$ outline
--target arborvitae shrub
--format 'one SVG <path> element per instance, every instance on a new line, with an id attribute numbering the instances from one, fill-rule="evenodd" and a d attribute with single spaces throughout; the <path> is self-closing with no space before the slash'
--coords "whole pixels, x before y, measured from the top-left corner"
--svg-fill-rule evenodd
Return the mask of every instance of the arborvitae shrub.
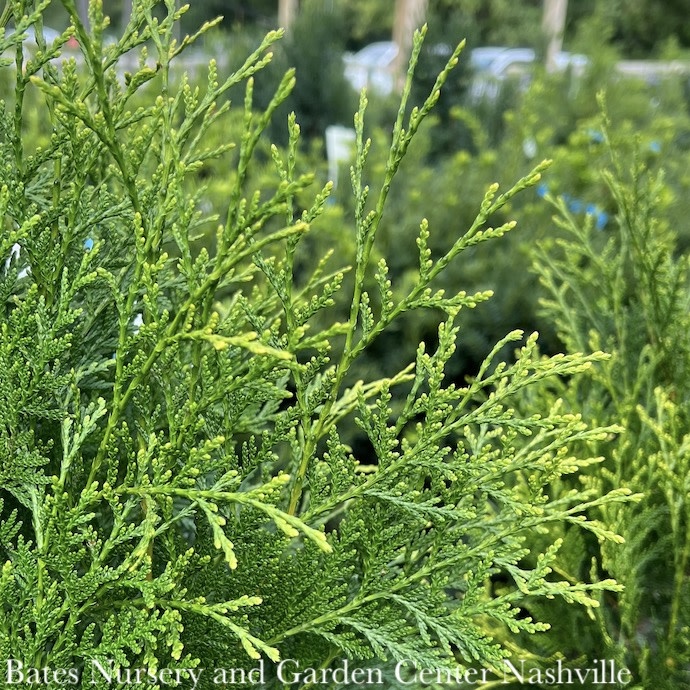
<path id="1" fill-rule="evenodd" d="M 115 45 L 104 46 L 101 4 L 92 2 L 88 32 L 70 0 L 64 0 L 74 27 L 25 63 L 19 36 L 30 25 L 41 31 L 41 10 L 21 1 L 10 4 L 18 32 L 0 44 L 16 51 L 16 86 L 0 117 L 2 239 L 0 375 L 1 528 L 0 656 L 28 669 L 73 670 L 83 688 L 111 686 L 93 664 L 122 671 L 198 669 L 202 688 L 218 687 L 214 668 L 249 669 L 266 660 L 266 686 L 277 687 L 273 665 L 281 658 L 321 669 L 350 663 L 388 669 L 401 660 L 419 668 L 475 665 L 498 672 L 509 651 L 491 638 L 501 630 L 532 633 L 545 627 L 530 616 L 534 601 L 555 596 L 590 607 L 615 583 L 564 579 L 550 569 L 561 542 L 548 540 L 529 566 L 527 538 L 555 524 L 570 523 L 602 540 L 617 539 L 604 525 L 583 516 L 593 505 L 626 500 L 625 489 L 602 496 L 585 487 L 553 501 L 550 483 L 590 462 L 585 443 L 606 437 L 613 429 L 589 427 L 556 405 L 544 415 L 515 413 L 515 396 L 548 377 L 572 377 L 605 355 L 539 357 L 535 337 L 510 332 L 466 385 L 444 385 L 444 368 L 455 350 L 459 316 L 491 295 L 436 292 L 435 279 L 468 248 L 510 232 L 514 222 L 491 228 L 489 219 L 521 190 L 538 182 L 543 164 L 503 193 L 490 184 L 472 225 L 440 256 L 428 250 L 430 228 L 420 221 L 418 273 L 404 294 L 394 298 L 385 260 L 371 261 L 376 234 L 398 166 L 461 51 L 457 48 L 426 101 L 406 116 L 410 79 L 392 135 L 388 163 L 381 179 L 362 179 L 370 143 L 361 137 L 366 98 L 355 118 L 358 154 L 351 174 L 355 199 L 354 256 L 320 260 L 302 254 L 301 239 L 317 223 L 331 190 L 328 184 L 301 207 L 312 177 L 294 175 L 299 126 L 290 118 L 288 151 L 273 150 L 276 181 L 269 191 L 245 193 L 254 152 L 276 108 L 291 93 L 293 74 L 286 74 L 265 112 L 252 109 L 252 76 L 269 62 L 273 32 L 236 73 L 221 79 L 212 60 L 203 90 L 172 78 L 170 63 L 191 41 L 174 42 L 175 2 L 136 1 L 127 30 Z M 434 348 L 420 345 L 414 362 L 389 378 L 358 380 L 358 358 L 404 311 L 432 309 L 443 314 Z M 214 210 L 215 239 L 199 250 L 197 234 L 210 221 L 198 207 L 204 190 L 189 191 L 184 180 L 235 145 L 238 153 L 225 206 Z M 244 129 L 240 139 L 207 150 L 204 137 L 222 126 L 231 104 L 216 105 L 226 91 L 245 82 Z M 25 124 L 28 94 L 38 95 L 53 134 L 38 148 Z M 340 429 L 354 420 L 367 433 L 376 461 L 361 463 L 341 440 Z M 328 324 L 327 315 L 348 269 L 354 276 L 348 319 Z M 72 31 L 79 40 L 84 64 L 51 62 Z M 521 343 L 513 365 L 493 364 L 493 357 L 505 343 Z M 119 66 L 124 53 L 141 50 L 142 60 L 127 72 Z M 393 386 L 404 392 L 404 403 L 393 413 L 389 407 Z M 362 287 L 371 274 L 378 289 L 376 301 Z M 309 329 L 317 313 L 321 329 Z M 417 35 L 412 65 L 422 43 Z"/>
<path id="2" fill-rule="evenodd" d="M 560 649 L 574 629 L 581 630 L 581 653 L 607 654 L 632 670 L 640 688 L 676 689 L 690 684 L 690 400 L 690 291 L 688 254 L 677 255 L 676 244 L 683 230 L 672 221 L 673 212 L 668 202 L 670 191 L 662 171 L 650 171 L 645 164 L 646 141 L 636 140 L 637 154 L 630 168 L 626 152 L 611 133 L 610 121 L 600 126 L 610 162 L 598 173 L 615 203 L 616 215 L 603 231 L 595 227 L 592 215 L 584 221 L 570 212 L 563 200 L 552 199 L 559 211 L 557 222 L 565 234 L 561 242 L 543 246 L 536 255 L 536 266 L 549 295 L 543 306 L 569 351 L 607 349 L 613 357 L 589 376 L 556 388 L 547 385 L 538 397 L 545 406 L 557 397 L 595 424 L 621 424 L 626 432 L 596 445 L 605 462 L 590 469 L 586 481 L 603 493 L 613 487 L 627 487 L 638 495 L 640 503 L 603 506 L 590 515 L 610 525 L 626 539 L 623 545 L 613 549 L 577 537 L 561 554 L 563 568 L 576 573 L 590 569 L 594 558 L 602 577 L 613 577 L 626 588 L 620 594 L 604 596 L 597 615 L 589 618 L 561 611 L 554 620 L 561 619 L 550 640 L 551 648 Z M 554 495 L 573 489 L 573 482 L 563 481 L 554 486 Z"/>

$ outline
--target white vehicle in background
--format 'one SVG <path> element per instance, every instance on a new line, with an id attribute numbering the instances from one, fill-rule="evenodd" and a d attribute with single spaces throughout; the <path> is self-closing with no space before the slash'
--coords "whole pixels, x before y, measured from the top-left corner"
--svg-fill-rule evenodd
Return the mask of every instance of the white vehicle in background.
<path id="1" fill-rule="evenodd" d="M 470 88 L 470 99 L 474 102 L 482 100 L 495 100 L 499 95 L 503 82 L 509 78 L 518 80 L 521 87 L 528 83 L 530 70 L 536 59 L 535 50 L 528 48 L 481 47 L 470 50 L 470 64 L 474 74 Z"/>
<path id="2" fill-rule="evenodd" d="M 399 51 L 398 47 L 393 41 L 382 41 L 369 44 L 356 53 L 347 53 L 343 56 L 344 68 L 344 75 L 355 91 L 359 91 L 363 88 L 380 95 L 388 95 L 393 92 L 395 85 L 395 76 L 394 71 L 395 61 Z"/>
<path id="3" fill-rule="evenodd" d="M 533 70 L 537 60 L 536 52 L 532 48 L 495 46 L 484 46 L 468 50 L 470 65 L 474 75 L 470 89 L 470 99 L 476 102 L 484 99 L 495 100 L 499 94 L 504 81 L 509 80 L 516 81 L 520 89 L 526 89 L 531 80 Z M 391 41 L 380 41 L 368 45 L 355 53 L 346 53 L 343 57 L 345 77 L 356 92 L 364 88 L 380 95 L 388 95 L 393 92 L 395 85 L 394 67 L 399 50 L 397 45 Z M 583 55 L 561 51 L 555 57 L 557 71 L 571 70 L 580 77 L 589 64 L 589 59 Z M 451 54 L 451 48 L 442 43 L 433 48 L 440 55 Z"/>
<path id="4" fill-rule="evenodd" d="M 509 80 L 517 84 L 518 90 L 525 90 L 529 85 L 537 58 L 536 52 L 532 48 L 478 47 L 470 51 L 470 63 L 475 74 L 470 89 L 470 99 L 475 102 L 482 100 L 496 100 L 504 83 Z M 581 76 L 590 63 L 589 58 L 584 55 L 561 51 L 555 57 L 556 70 L 560 72 L 571 70 L 574 76 Z"/>
<path id="5" fill-rule="evenodd" d="M 510 69 L 518 69 L 533 64 L 536 58 L 536 54 L 534 50 L 530 48 L 515 48 L 491 46 L 473 48 L 470 52 L 470 64 L 474 71 L 490 73 L 496 76 L 500 76 Z"/>

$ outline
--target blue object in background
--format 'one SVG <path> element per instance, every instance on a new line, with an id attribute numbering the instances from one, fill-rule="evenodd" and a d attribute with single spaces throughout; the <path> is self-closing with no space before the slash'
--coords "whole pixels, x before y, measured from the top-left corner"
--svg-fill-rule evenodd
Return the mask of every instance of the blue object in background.
<path id="1" fill-rule="evenodd" d="M 562 196 L 569 208 L 573 213 L 578 213 L 582 212 L 585 208 L 585 204 L 580 200 L 574 198 L 567 194 L 563 194 Z M 585 213 L 590 213 L 589 208 L 593 207 L 590 203 L 586 208 Z"/>
<path id="2" fill-rule="evenodd" d="M 587 131 L 591 143 L 596 144 L 604 143 L 605 139 L 603 133 L 594 129 L 589 128 Z M 656 140 L 649 143 L 648 148 L 649 151 L 655 154 L 661 153 L 661 144 Z"/>
<path id="3" fill-rule="evenodd" d="M 587 204 L 581 200 L 575 198 L 568 194 L 563 194 L 562 197 L 570 211 L 574 213 L 579 213 L 583 212 L 587 215 L 593 216 L 595 221 L 595 227 L 599 230 L 603 230 L 607 224 L 610 216 L 605 212 L 598 209 L 596 205 L 591 203 Z M 536 193 L 540 198 L 544 198 L 549 191 L 548 186 L 544 183 L 540 183 L 536 189 Z"/>
<path id="4" fill-rule="evenodd" d="M 94 244 L 94 240 L 93 239 L 89 237 L 84 241 L 84 245 L 83 245 L 85 250 L 89 251 L 93 248 Z"/>
<path id="5" fill-rule="evenodd" d="M 596 205 L 591 203 L 586 203 L 567 194 L 563 194 L 562 197 L 570 211 L 574 213 L 583 213 L 594 217 L 595 226 L 597 230 L 603 230 L 609 222 L 609 214 L 602 210 L 598 209 Z M 586 130 L 591 144 L 601 144 L 605 142 L 604 134 L 596 129 L 591 128 Z M 654 154 L 661 154 L 662 147 L 659 141 L 653 140 L 648 145 L 648 151 Z M 544 198 L 549 192 L 548 185 L 542 182 L 536 188 L 536 193 L 540 198 Z"/>

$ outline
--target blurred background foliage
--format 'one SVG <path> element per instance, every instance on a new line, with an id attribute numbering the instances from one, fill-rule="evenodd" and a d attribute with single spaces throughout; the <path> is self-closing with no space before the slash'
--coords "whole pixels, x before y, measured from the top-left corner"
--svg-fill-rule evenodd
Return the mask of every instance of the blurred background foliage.
<path id="1" fill-rule="evenodd" d="M 551 353 L 563 348 L 553 328 L 538 312 L 539 286 L 530 268 L 529 249 L 558 233 L 552 221 L 552 210 L 543 197 L 545 192 L 563 196 L 576 214 L 595 213 L 604 234 L 611 231 L 605 221 L 616 210 L 610 192 L 598 174 L 605 158 L 596 94 L 605 92 L 616 145 L 624 157 L 640 146 L 649 170 L 664 168 L 666 177 L 659 202 L 676 232 L 679 253 L 690 248 L 690 232 L 685 221 L 690 215 L 688 152 L 690 148 L 690 86 L 687 76 L 673 75 L 652 80 L 623 77 L 614 66 L 642 22 L 658 56 L 679 55 L 688 44 L 681 21 L 670 22 L 683 3 L 668 2 L 663 19 L 643 0 L 628 3 L 587 0 L 570 4 L 565 47 L 586 52 L 590 62 L 584 74 L 548 73 L 536 62 L 528 88 L 523 79 L 505 80 L 496 96 L 478 99 L 469 96 L 473 75 L 469 59 L 470 47 L 490 43 L 539 46 L 542 0 L 515 2 L 504 0 L 429 0 L 429 29 L 413 85 L 413 103 L 423 102 L 446 58 L 446 48 L 466 36 L 469 44 L 446 85 L 432 119 L 426 122 L 399 174 L 380 232 L 380 252 L 390 258 L 394 290 L 412 281 L 417 263 L 414 241 L 423 216 L 428 217 L 433 251 L 442 253 L 475 218 L 477 201 L 492 180 L 505 185 L 521 176 L 543 157 L 555 160 L 540 190 L 517 196 L 494 223 L 517 218 L 521 225 L 501 242 L 475 247 L 469 269 L 445 272 L 441 287 L 450 291 L 494 289 L 495 297 L 482 309 L 465 315 L 463 341 L 454 359 L 451 375 L 460 382 L 484 358 L 492 344 L 512 328 L 541 331 L 543 348 Z M 295 111 L 302 133 L 298 163 L 303 172 L 314 171 L 319 185 L 329 177 L 323 133 L 330 124 L 350 125 L 359 98 L 344 77 L 342 51 L 370 40 L 389 37 L 393 3 L 388 0 L 302 0 L 295 25 L 276 49 L 270 66 L 256 76 L 253 96 L 256 109 L 265 109 L 280 77 L 289 66 L 296 69 L 297 84 L 272 121 L 268 138 L 264 141 L 249 183 L 265 191 L 276 183 L 269 143 L 287 144 L 287 114 Z M 222 11 L 225 21 L 204 40 L 203 54 L 220 58 L 227 71 L 238 67 L 266 29 L 276 23 L 276 1 L 230 2 L 196 0 L 182 19 L 187 30 Z M 307 262 L 335 246 L 335 257 L 346 256 L 351 245 L 352 203 L 345 164 L 328 210 L 305 242 Z M 436 338 L 436 318 L 430 314 L 381 337 L 370 355 L 371 367 L 393 372 L 413 355 L 419 340 Z M 385 164 L 386 142 L 396 111 L 397 96 L 370 94 L 365 133 L 374 140 L 369 161 L 371 177 L 380 175 Z M 194 183 L 204 188 L 201 203 L 208 209 L 222 207 L 232 184 L 235 150 L 201 168 Z M 241 130 L 243 92 L 230 91 L 237 130 L 225 123 L 209 146 L 226 144 Z M 29 106 L 33 142 L 47 141 L 49 135 L 37 104 Z M 115 26 L 124 8 L 107 1 Z M 214 228 L 208 227 L 199 244 L 214 242 Z"/>
<path id="2" fill-rule="evenodd" d="M 688 5 L 686 0 L 578 0 L 569 4 L 564 40 L 567 46 L 576 37 L 582 23 L 595 18 L 607 27 L 606 32 L 599 35 L 596 45 L 610 44 L 628 57 L 648 57 L 658 55 L 670 41 L 684 49 L 690 48 L 690 25 L 687 21 Z M 543 0 L 429 0 L 428 22 L 463 26 L 460 35 L 476 38 L 476 45 L 526 45 L 538 48 L 542 42 L 540 31 Z M 318 5 L 325 11 L 339 14 L 338 41 L 342 40 L 350 51 L 374 41 L 390 38 L 394 17 L 394 3 L 390 0 L 319 0 Z M 188 11 L 182 19 L 182 31 L 192 32 L 204 21 L 223 16 L 222 26 L 225 31 L 266 31 L 277 24 L 278 0 L 192 0 Z M 128 17 L 128 0 L 103 0 L 104 11 L 111 17 L 111 24 L 117 31 Z M 61 5 L 53 2 L 46 10 L 46 24 L 62 30 L 67 24 L 67 15 Z M 301 5 L 309 4 L 309 0 L 301 0 Z"/>

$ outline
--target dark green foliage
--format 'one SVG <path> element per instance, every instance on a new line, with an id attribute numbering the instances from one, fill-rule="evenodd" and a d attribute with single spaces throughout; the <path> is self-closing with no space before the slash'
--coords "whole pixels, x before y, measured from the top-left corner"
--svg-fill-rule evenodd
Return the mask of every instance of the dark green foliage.
<path id="1" fill-rule="evenodd" d="M 350 48 L 355 48 L 372 41 L 383 40 L 390 40 L 394 17 L 394 3 L 388 2 L 372 2 L 368 0 L 336 0 L 343 14 L 343 25 L 344 33 L 351 42 Z"/>
<path id="2" fill-rule="evenodd" d="M 660 49 L 664 43 L 673 39 L 686 48 L 690 46 L 690 31 L 685 20 L 687 16 L 688 8 L 685 0 L 670 0 L 662 4 L 649 0 L 633 0 L 625 3 L 620 2 L 613 3 L 614 9 L 613 23 L 614 29 L 613 38 L 628 55 L 635 57 L 646 57 Z"/>
<path id="3" fill-rule="evenodd" d="M 435 121 L 429 139 L 429 154 L 431 161 L 452 151 L 463 149 L 473 149 L 472 131 L 457 111 L 466 104 L 466 96 L 473 74 L 469 61 L 464 58 L 451 75 L 435 109 Z M 413 98 L 418 101 L 432 88 L 434 81 L 449 53 L 455 37 L 459 35 L 465 36 L 466 43 L 471 46 L 477 44 L 470 31 L 472 25 L 466 16 L 453 16 L 445 18 L 432 17 L 429 26 L 428 36 L 420 55 L 419 63 L 415 71 L 415 78 L 413 84 Z"/>
<path id="4" fill-rule="evenodd" d="M 183 28 L 192 31 L 205 21 L 209 21 L 219 16 L 223 16 L 223 26 L 228 30 L 238 26 L 246 26 L 254 24 L 264 27 L 275 26 L 277 17 L 277 2 L 273 0 L 202 0 L 204 1 L 190 3 L 189 11 L 182 20 Z"/>
<path id="5" fill-rule="evenodd" d="M 531 635 L 547 627 L 534 617 L 535 602 L 556 597 L 591 608 L 604 591 L 619 591 L 613 580 L 563 578 L 554 568 L 562 541 L 543 537 L 547 530 L 572 526 L 603 541 L 620 539 L 585 512 L 629 501 L 631 491 L 585 486 L 555 500 L 551 484 L 591 463 L 589 447 L 619 430 L 617 426 L 590 427 L 557 405 L 542 414 L 518 413 L 515 402 L 546 380 L 571 379 L 607 357 L 600 352 L 542 358 L 534 335 L 513 331 L 496 343 L 469 380 L 446 381 L 464 311 L 488 300 L 490 293 L 438 289 L 442 275 L 476 248 L 514 230 L 502 214 L 516 196 L 538 183 L 548 162 L 537 165 L 513 185 L 491 184 L 476 197 L 474 215 L 443 248 L 434 241 L 435 228 L 418 215 L 415 269 L 395 286 L 377 238 L 401 162 L 458 60 L 456 48 L 425 100 L 408 109 L 411 77 L 406 85 L 382 170 L 372 176 L 366 163 L 373 143 L 364 136 L 365 97 L 356 116 L 357 156 L 351 175 L 354 199 L 350 254 L 319 262 L 302 239 L 324 214 L 331 184 L 319 190 L 297 165 L 299 126 L 290 116 L 288 148 L 265 150 L 264 131 L 294 87 L 294 72 L 287 71 L 264 110 L 253 107 L 254 76 L 270 62 L 274 32 L 224 81 L 212 60 L 203 89 L 173 78 L 169 64 L 192 40 L 172 41 L 180 10 L 140 0 L 119 43 L 103 47 L 106 19 L 94 2 L 87 32 L 70 0 L 64 1 L 74 26 L 16 71 L 13 99 L 2 111 L 2 257 L 21 249 L 0 273 L 0 434 L 2 511 L 0 521 L 0 655 L 34 668 L 75 669 L 82 687 L 109 687 L 105 677 L 90 685 L 93 661 L 122 672 L 202 671 L 200 687 L 216 687 L 214 667 L 243 669 L 288 658 L 326 669 L 346 657 L 372 669 L 406 659 L 420 668 L 478 665 L 498 672 L 509 651 L 500 631 Z M 360 376 L 362 356 L 407 312 L 435 314 L 435 342 L 418 346 L 411 361 L 383 376 Z M 190 181 L 235 146 L 237 154 L 221 206 L 204 211 L 204 189 Z M 50 139 L 33 141 L 24 119 L 30 97 L 50 124 Z M 86 65 L 48 63 L 72 32 L 78 36 Z M 344 439 L 353 424 L 360 427 L 374 453 L 359 457 Z M 242 82 L 245 105 L 238 130 L 224 96 Z M 256 186 L 250 171 L 260 153 L 274 166 L 270 184 Z M 25 5 L 11 5 L 18 26 L 41 25 L 41 8 L 22 18 Z M 132 73 L 120 73 L 117 62 L 129 50 L 141 50 L 141 61 Z M 212 224 L 216 241 L 200 248 L 198 233 Z M 21 44 L 16 37 L 0 39 L 24 64 Z M 505 347 L 518 348 L 510 365 L 497 359 Z M 347 314 L 332 309 L 347 289 Z M 421 51 L 423 31 L 416 35 L 412 69 Z M 223 132 L 221 145 L 209 146 L 212 131 Z"/>

